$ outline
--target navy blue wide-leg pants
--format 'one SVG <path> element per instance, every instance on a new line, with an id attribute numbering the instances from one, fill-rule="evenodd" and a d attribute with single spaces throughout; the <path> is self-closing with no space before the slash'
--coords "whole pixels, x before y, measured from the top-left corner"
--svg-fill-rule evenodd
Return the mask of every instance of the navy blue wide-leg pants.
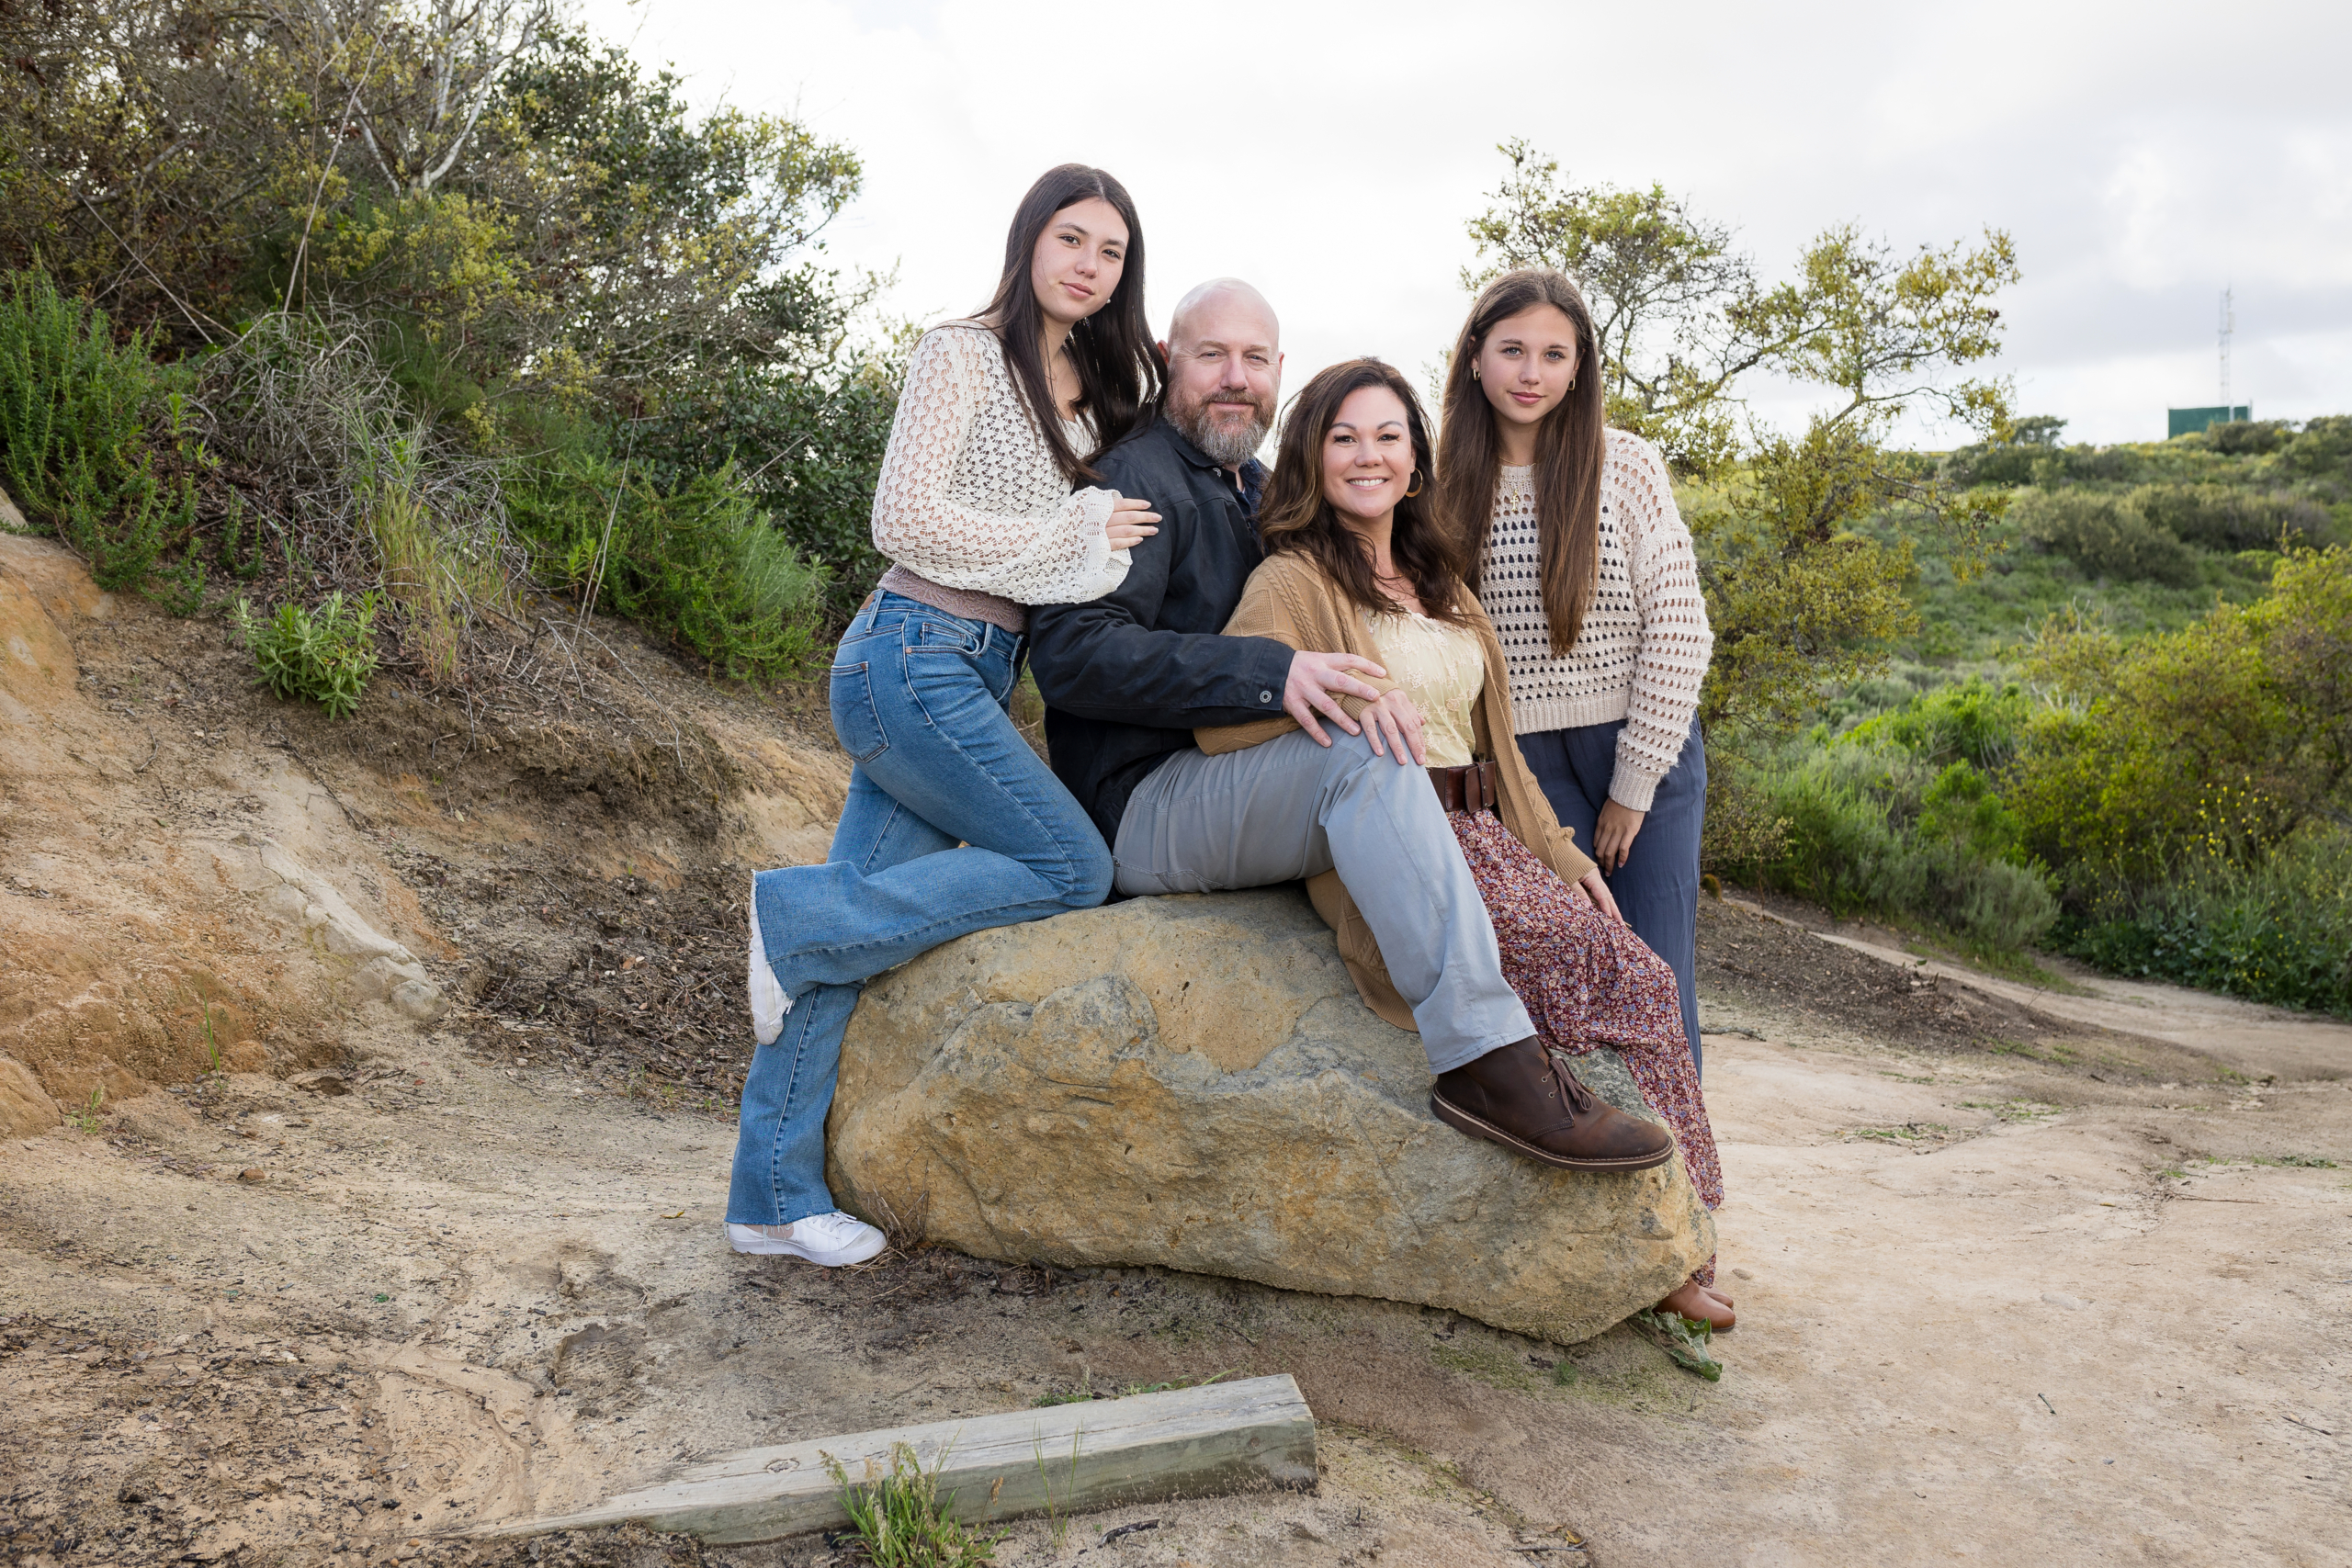
<path id="1" fill-rule="evenodd" d="M 1605 877 L 1627 923 L 1672 969 L 1678 980 L 1682 1014 L 1694 1064 L 1702 1066 L 1695 982 L 1695 927 L 1706 783 L 1703 739 L 1695 719 L 1676 764 L 1660 783 L 1623 865 Z M 1562 824 L 1574 830 L 1580 849 L 1592 852 L 1598 817 L 1614 773 L 1621 721 L 1519 735 L 1518 745 Z"/>

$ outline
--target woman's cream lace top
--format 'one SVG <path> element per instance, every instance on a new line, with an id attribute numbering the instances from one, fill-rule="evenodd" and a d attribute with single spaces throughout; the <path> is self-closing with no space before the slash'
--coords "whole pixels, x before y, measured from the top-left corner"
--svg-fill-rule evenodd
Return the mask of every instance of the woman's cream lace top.
<path id="1" fill-rule="evenodd" d="M 1476 633 L 1412 613 L 1366 614 L 1365 620 L 1387 678 L 1405 690 L 1423 717 L 1426 765 L 1455 767 L 1473 761 L 1474 710 L 1484 687 L 1486 666 Z"/>
<path id="2" fill-rule="evenodd" d="M 996 333 L 976 322 L 953 322 L 926 333 L 912 355 L 876 485 L 871 531 L 876 550 L 933 584 L 1000 596 L 1023 605 L 1091 601 L 1119 586 L 1129 566 L 1128 553 L 1110 551 L 1104 527 L 1117 496 L 1113 491 L 1091 487 L 1072 494 L 1008 368 Z M 1089 431 L 1065 426 L 1080 451 L 1092 445 Z"/>
<path id="3" fill-rule="evenodd" d="M 1628 432 L 1606 430 L 1595 589 L 1574 645 L 1565 659 L 1552 656 L 1541 591 L 1533 468 L 1503 467 L 1479 579 L 1481 602 L 1498 631 L 1510 673 L 1514 728 L 1522 734 L 1626 720 L 1618 739 L 1610 796 L 1631 809 L 1647 811 L 1659 781 L 1673 768 L 1690 728 L 1713 644 L 1689 533 L 1679 517 L 1664 462 L 1649 443 Z"/>

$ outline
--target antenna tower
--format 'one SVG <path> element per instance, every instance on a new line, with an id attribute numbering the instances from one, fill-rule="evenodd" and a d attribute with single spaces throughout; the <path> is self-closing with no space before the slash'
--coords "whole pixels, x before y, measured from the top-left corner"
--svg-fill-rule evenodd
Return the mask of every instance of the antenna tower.
<path id="1" fill-rule="evenodd" d="M 2226 286 L 2221 296 L 2219 316 L 2219 355 L 2220 398 L 2224 421 L 2231 418 L 2231 355 L 2233 328 L 2233 310 L 2231 287 Z"/>

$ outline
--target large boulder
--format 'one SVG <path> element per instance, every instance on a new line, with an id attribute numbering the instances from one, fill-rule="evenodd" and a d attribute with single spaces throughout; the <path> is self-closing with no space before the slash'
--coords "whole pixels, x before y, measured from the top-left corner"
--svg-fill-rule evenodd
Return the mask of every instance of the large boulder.
<path id="1" fill-rule="evenodd" d="M 1148 899 L 961 938 L 876 981 L 852 1021 L 829 1131 L 830 1177 L 838 1197 L 876 1221 L 920 1224 L 927 1236 L 980 1257 L 1073 1266 L 1159 1265 L 1300 1290 L 1426 1303 L 1556 1342 L 1585 1338 L 1659 1299 L 1713 1252 L 1713 1226 L 1677 1159 L 1646 1173 L 1597 1175 L 1552 1170 L 1460 1135 L 1428 1111 L 1429 1072 L 1419 1038 L 1385 1024 L 1362 1005 L 1325 927 L 1295 889 Z M 1600 1052 L 1580 1065 L 1587 1082 L 1623 1109 L 1642 1110 L 1622 1062 Z"/>

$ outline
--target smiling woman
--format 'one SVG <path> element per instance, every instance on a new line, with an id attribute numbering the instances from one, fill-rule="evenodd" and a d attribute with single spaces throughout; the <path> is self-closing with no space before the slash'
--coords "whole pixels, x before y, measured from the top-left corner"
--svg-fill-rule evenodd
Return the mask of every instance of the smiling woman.
<path id="1" fill-rule="evenodd" d="M 1028 606 L 1093 602 L 1119 585 L 1159 515 L 1098 484 L 1092 459 L 1105 446 L 1151 421 L 1161 366 L 1143 321 L 1143 231 L 1126 190 L 1103 171 L 1069 164 L 1046 172 L 1023 198 L 1008 231 L 1000 285 L 979 316 L 934 327 L 914 350 L 873 502 L 873 542 L 895 562 L 849 625 L 830 674 L 836 737 L 855 765 L 826 864 L 764 871 L 755 877 L 750 920 L 749 993 L 757 1047 L 745 1088 L 727 1218 L 738 1251 L 797 1256 L 828 1266 L 865 1261 L 882 1248 L 882 1233 L 835 1209 L 823 1178 L 825 1125 L 849 1016 L 866 980 L 960 934 L 1099 905 L 1111 886 L 1111 857 L 1092 822 L 1012 724 L 1007 708 L 1025 655 Z"/>
<path id="2" fill-rule="evenodd" d="M 1620 919 L 1603 878 L 1561 824 L 1512 736 L 1513 697 L 1503 643 L 1463 576 L 1464 545 L 1427 495 L 1432 448 L 1410 385 L 1386 363 L 1361 358 L 1321 371 L 1299 395 L 1287 420 L 1260 529 L 1268 550 L 1226 633 L 1271 637 L 1301 649 L 1359 655 L 1384 671 L 1387 689 L 1360 713 L 1365 733 L 1425 764 L 1490 923 L 1502 975 L 1532 1021 L 1534 1035 L 1437 1072 L 1430 1110 L 1454 1129 L 1556 1166 L 1635 1170 L 1679 1154 L 1692 1184 L 1711 1209 L 1723 1200 L 1720 1171 L 1671 967 Z M 1307 884 L 1368 1006 L 1402 1028 L 1413 1022 L 1354 896 L 1374 879 L 1335 870 Z M 1566 1061 L 1606 1044 L 1620 1053 L 1648 1105 L 1674 1128 L 1673 1145 L 1641 1122 L 1611 1123 Z M 1712 1259 L 1659 1306 L 1727 1329 L 1736 1322 L 1730 1301 L 1714 1292 Z M 1262 724 L 1199 732 L 1203 752 L 1238 750 L 1272 738 Z M 1381 874 L 1409 875 L 1410 856 L 1401 846 Z"/>

